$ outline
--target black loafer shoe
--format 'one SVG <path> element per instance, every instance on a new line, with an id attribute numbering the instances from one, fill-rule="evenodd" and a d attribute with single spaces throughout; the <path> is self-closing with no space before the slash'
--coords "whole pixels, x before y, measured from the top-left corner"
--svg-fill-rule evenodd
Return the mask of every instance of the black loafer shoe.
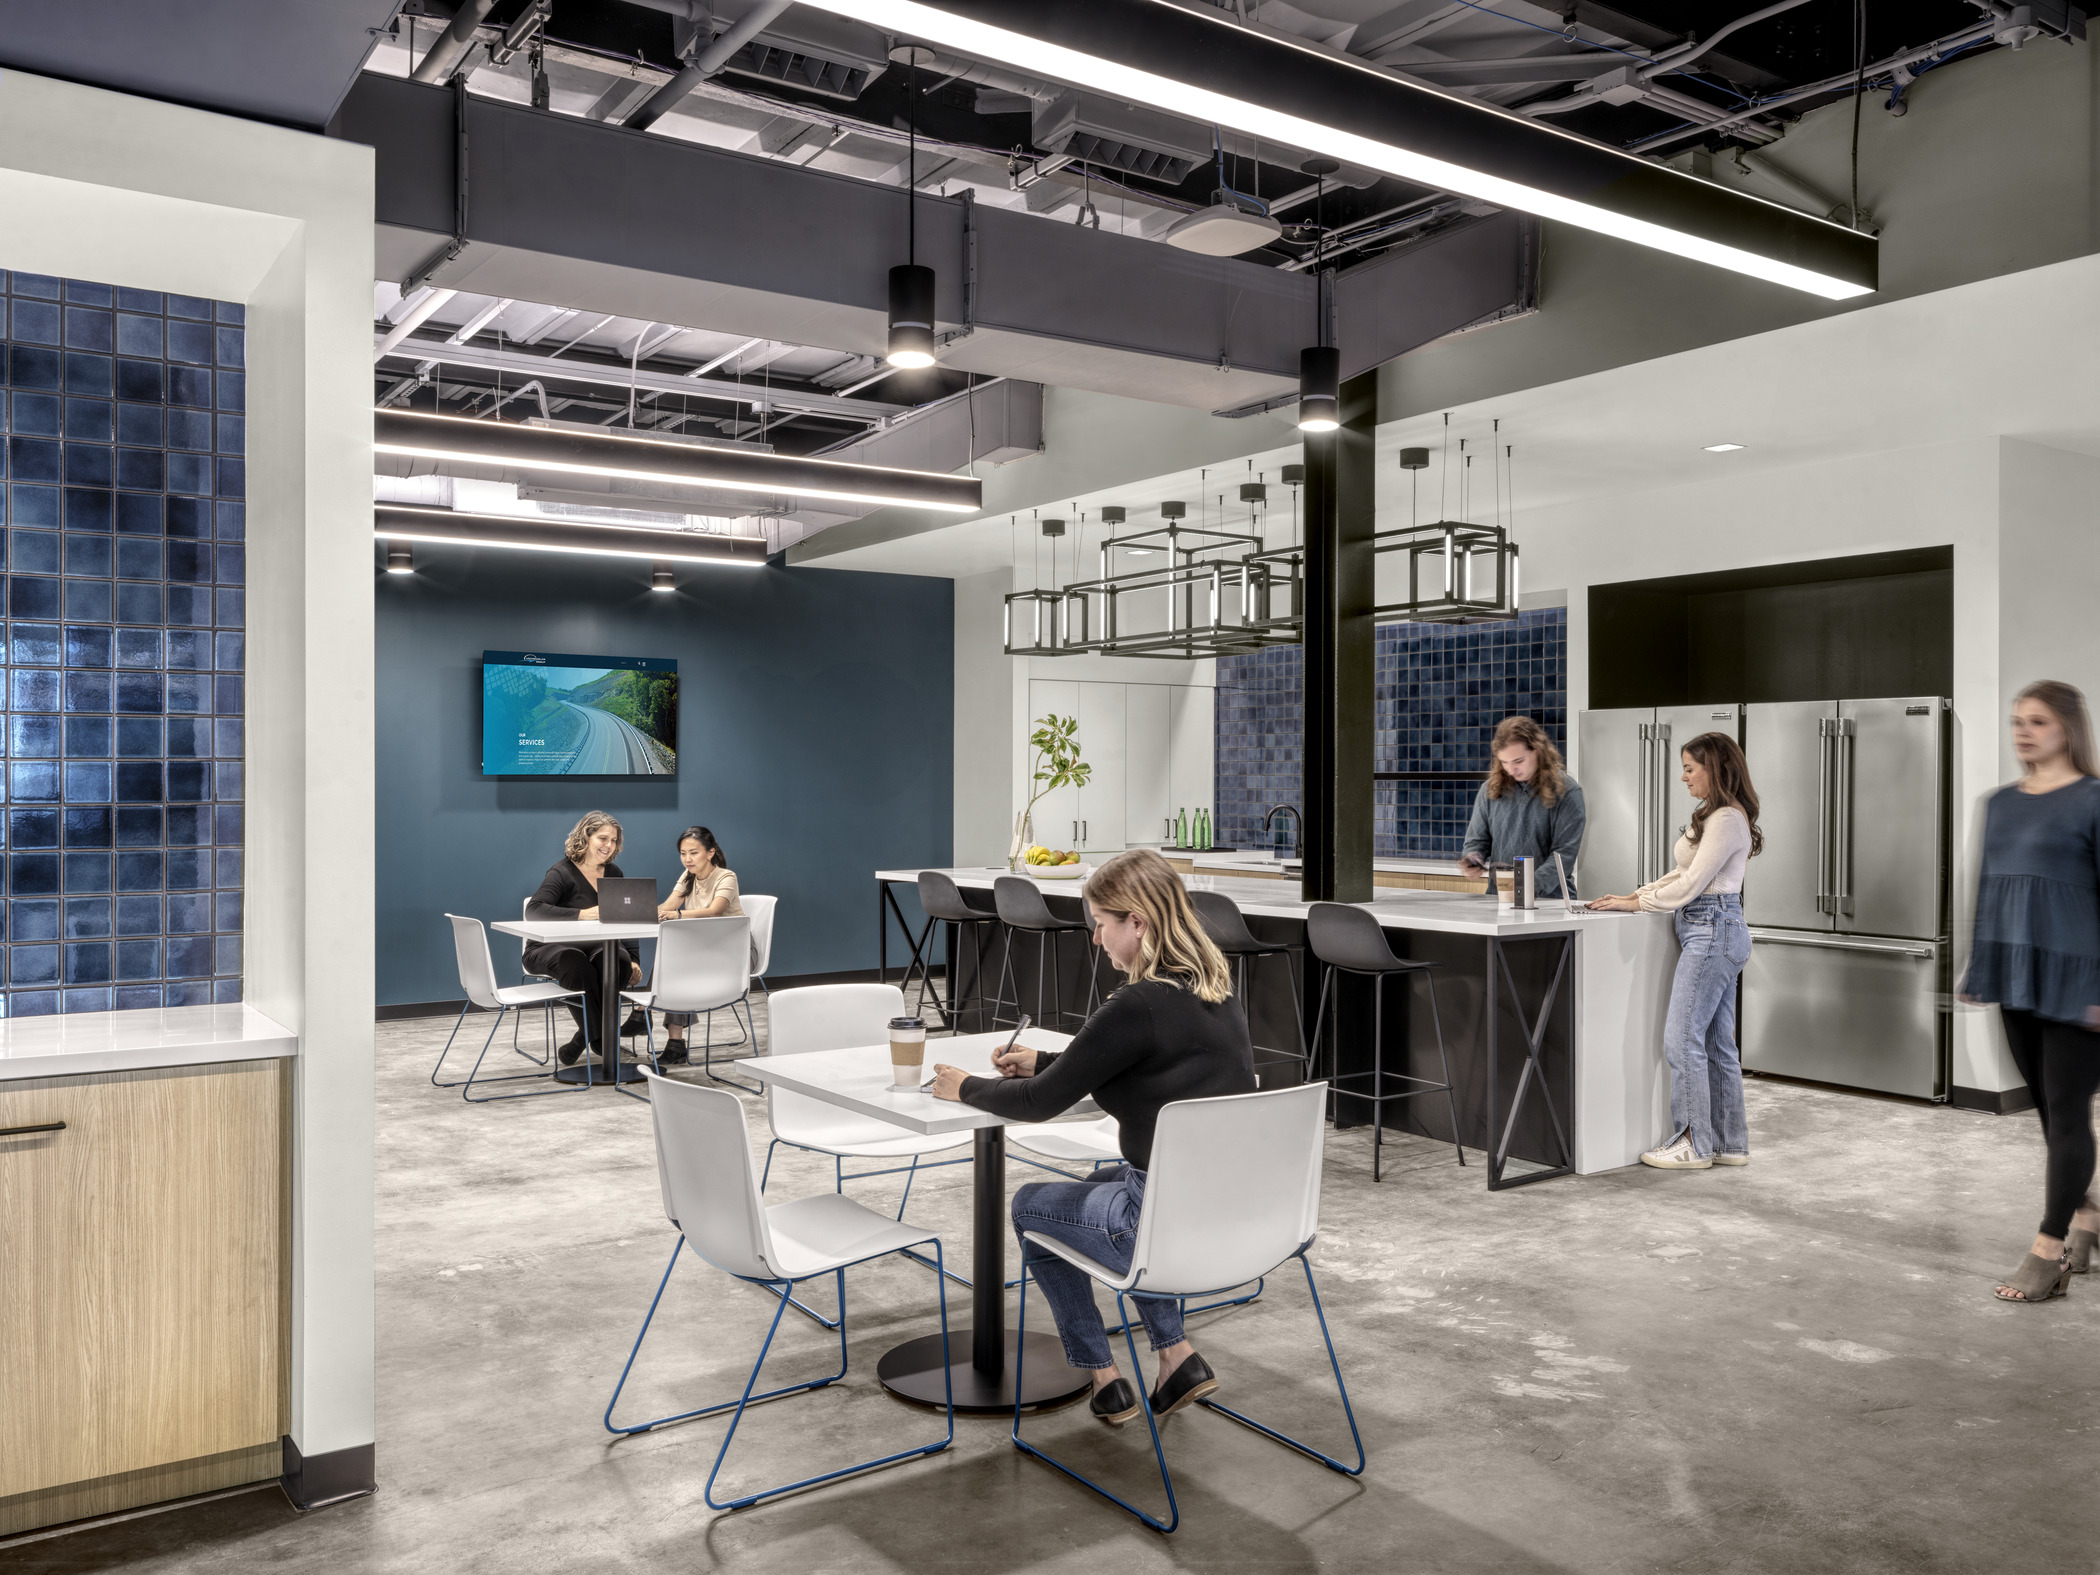
<path id="1" fill-rule="evenodd" d="M 1119 1377 L 1109 1384 L 1094 1391 L 1090 1401 L 1090 1413 L 1098 1420 L 1108 1425 L 1119 1427 L 1140 1415 L 1142 1410 L 1136 1391 L 1127 1379 Z"/>
<path id="2" fill-rule="evenodd" d="M 557 1053 L 560 1065 L 567 1067 L 575 1065 L 584 1051 L 585 1041 L 582 1034 L 578 1033 L 558 1049 Z"/>
<path id="3" fill-rule="evenodd" d="M 1214 1374 L 1200 1354 L 1192 1354 L 1151 1394 L 1150 1403 L 1153 1414 L 1163 1418 L 1214 1393 L 1219 1386 Z"/>
<path id="4" fill-rule="evenodd" d="M 656 1058 L 660 1066 L 690 1066 L 689 1052 L 685 1042 L 681 1040 L 668 1042 Z"/>
<path id="5" fill-rule="evenodd" d="M 622 1037 L 637 1037 L 645 1035 L 648 1030 L 648 1020 L 644 1013 L 638 1010 L 631 1013 L 622 1025 L 620 1031 Z"/>

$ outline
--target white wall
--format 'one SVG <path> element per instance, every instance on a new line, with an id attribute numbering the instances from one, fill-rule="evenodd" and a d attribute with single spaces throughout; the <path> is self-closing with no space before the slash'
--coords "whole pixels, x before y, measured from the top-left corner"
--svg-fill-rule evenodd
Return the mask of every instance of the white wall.
<path id="1" fill-rule="evenodd" d="M 0 267 L 243 302 L 249 307 L 246 986 L 248 1000 L 301 1036 L 295 1069 L 291 1438 L 307 1456 L 373 1443 L 373 903 L 371 428 L 372 153 L 366 148 L 8 71 L 0 77 Z"/>
<path id="2" fill-rule="evenodd" d="M 954 585 L 954 728 L 953 861 L 958 867 L 981 866 L 1004 862 L 1010 837 L 1014 783 L 1013 737 L 1018 724 L 1013 669 L 1026 665 L 1004 655 L 1004 600 L 1012 582 L 1010 569 L 955 580 Z M 1026 707 L 1025 683 L 1019 690 L 1019 705 Z"/>

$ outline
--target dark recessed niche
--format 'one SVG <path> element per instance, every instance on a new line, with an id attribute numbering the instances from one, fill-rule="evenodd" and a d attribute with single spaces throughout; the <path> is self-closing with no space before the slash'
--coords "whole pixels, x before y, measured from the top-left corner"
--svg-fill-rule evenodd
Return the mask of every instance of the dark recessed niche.
<path id="1" fill-rule="evenodd" d="M 1706 574 L 1592 586 L 1589 591 L 1590 705 L 1593 709 L 1714 703 L 1787 701 L 1951 693 L 1953 682 L 1953 547 L 1946 546 Z"/>

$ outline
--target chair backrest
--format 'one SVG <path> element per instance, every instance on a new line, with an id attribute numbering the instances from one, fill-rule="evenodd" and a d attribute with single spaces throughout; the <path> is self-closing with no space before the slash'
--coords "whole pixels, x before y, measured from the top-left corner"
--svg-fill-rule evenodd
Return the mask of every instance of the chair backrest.
<path id="1" fill-rule="evenodd" d="M 1244 917 L 1233 899 L 1220 892 L 1191 889 L 1188 895 L 1201 924 L 1213 942 L 1227 953 L 1260 950 L 1260 944 L 1247 928 Z"/>
<path id="2" fill-rule="evenodd" d="M 484 928 L 480 920 L 447 913 L 446 917 L 452 928 L 459 976 L 463 993 L 472 1004 L 487 1009 L 498 1009 L 502 1004 L 496 994 L 497 986 Z"/>
<path id="3" fill-rule="evenodd" d="M 671 920 L 660 925 L 652 979 L 655 1007 L 660 1010 L 684 1012 L 711 1011 L 743 997 L 748 986 L 751 922 L 746 916 L 725 916 Z"/>
<path id="4" fill-rule="evenodd" d="M 897 985 L 854 983 L 794 988 L 775 992 L 769 998 L 769 1054 L 781 1055 L 885 1044 L 889 1019 L 904 1014 L 904 994 Z M 768 1087 L 768 1111 L 775 1136 L 793 1142 L 797 1133 L 807 1135 L 838 1122 L 838 1110 L 805 1094 Z"/>
<path id="5" fill-rule="evenodd" d="M 974 922 L 991 916 L 981 910 L 972 908 L 953 879 L 945 873 L 925 869 L 919 874 L 917 883 L 921 907 L 928 916 L 944 922 Z"/>
<path id="6" fill-rule="evenodd" d="M 1354 905 L 1317 901 L 1309 906 L 1306 920 L 1308 946 L 1315 956 L 1329 965 L 1365 972 L 1390 972 L 1406 965 L 1393 953 L 1382 928 L 1370 912 Z"/>
<path id="7" fill-rule="evenodd" d="M 1049 910 L 1041 890 L 1033 880 L 1013 875 L 996 877 L 994 884 L 994 898 L 998 917 L 1009 926 L 1033 930 L 1042 930 L 1055 927 L 1057 922 Z"/>
<path id="8" fill-rule="evenodd" d="M 1195 1294 L 1242 1284 L 1274 1270 L 1317 1235 L 1327 1084 L 1311 1083 L 1264 1092 L 1175 1102 L 1163 1107 L 1157 1121 L 1131 1264 L 1140 1271 L 1134 1288 L 1162 1295 Z"/>
<path id="9" fill-rule="evenodd" d="M 778 896 L 745 894 L 739 900 L 750 922 L 751 948 L 750 975 L 762 978 L 769 970 Z"/>
<path id="10" fill-rule="evenodd" d="M 677 1081 L 646 1071 L 664 1213 L 694 1251 L 713 1266 L 735 1275 L 756 1279 L 774 1279 L 773 1250 L 740 1100 L 727 1091 Z"/>

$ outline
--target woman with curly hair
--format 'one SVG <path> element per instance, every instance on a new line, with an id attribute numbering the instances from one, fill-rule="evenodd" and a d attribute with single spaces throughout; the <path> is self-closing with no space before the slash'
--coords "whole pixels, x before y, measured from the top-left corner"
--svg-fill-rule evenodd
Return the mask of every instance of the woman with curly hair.
<path id="1" fill-rule="evenodd" d="M 602 878 L 622 878 L 621 869 L 611 861 L 623 843 L 623 830 L 614 816 L 593 810 L 579 820 L 566 839 L 564 857 L 547 870 L 526 911 L 526 918 L 553 921 L 596 920 L 599 916 L 597 889 Z M 529 971 L 551 977 L 568 989 L 584 993 L 586 1006 L 568 1008 L 577 1021 L 577 1031 L 557 1053 L 562 1066 L 575 1065 L 603 1017 L 603 984 L 596 948 L 562 943 L 540 943 L 527 947 L 522 960 Z M 624 942 L 619 949 L 628 966 L 630 985 L 641 982 L 638 954 Z M 641 1033 L 644 1025 L 638 1012 L 623 1027 L 623 1033 Z"/>

